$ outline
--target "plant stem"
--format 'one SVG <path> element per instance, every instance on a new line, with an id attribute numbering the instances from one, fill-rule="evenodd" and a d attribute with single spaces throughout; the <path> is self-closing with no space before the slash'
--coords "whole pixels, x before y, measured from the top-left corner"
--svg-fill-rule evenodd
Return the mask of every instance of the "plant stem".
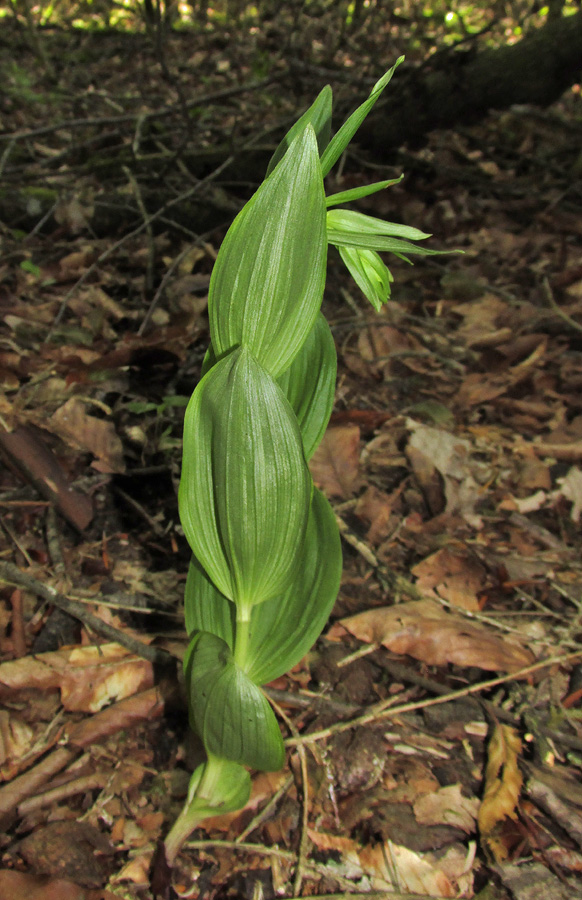
<path id="1" fill-rule="evenodd" d="M 208 752 L 207 761 L 193 773 L 187 800 L 179 816 L 168 835 L 164 843 L 167 864 L 171 868 L 184 843 L 193 831 L 203 820 L 220 812 L 229 812 L 243 807 L 248 801 L 250 790 L 250 780 L 245 769 L 229 760 L 217 757 Z M 239 778 L 235 779 L 235 786 L 233 791 L 233 767 L 244 775 L 242 785 Z"/>
<path id="2" fill-rule="evenodd" d="M 207 817 L 208 812 L 201 809 L 195 801 L 184 807 L 167 836 L 164 842 L 165 853 L 168 866 L 172 867 L 176 858 L 184 843 L 200 822 Z"/>
<path id="3" fill-rule="evenodd" d="M 245 666 L 250 634 L 250 623 L 251 607 L 238 607 L 237 611 L 234 654 L 234 663 L 244 670 Z"/>

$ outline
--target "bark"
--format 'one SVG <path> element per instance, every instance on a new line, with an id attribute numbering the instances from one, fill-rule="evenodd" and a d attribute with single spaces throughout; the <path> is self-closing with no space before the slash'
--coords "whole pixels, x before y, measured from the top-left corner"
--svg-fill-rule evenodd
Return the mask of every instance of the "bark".
<path id="1" fill-rule="evenodd" d="M 582 65 L 582 10 L 575 15 L 550 21 L 515 44 L 481 52 L 451 52 L 438 54 L 434 63 L 395 77 L 376 109 L 358 133 L 359 144 L 377 153 L 408 143 L 417 142 L 430 131 L 471 122 L 486 115 L 490 109 L 503 109 L 515 104 L 549 105 L 580 77 Z"/>

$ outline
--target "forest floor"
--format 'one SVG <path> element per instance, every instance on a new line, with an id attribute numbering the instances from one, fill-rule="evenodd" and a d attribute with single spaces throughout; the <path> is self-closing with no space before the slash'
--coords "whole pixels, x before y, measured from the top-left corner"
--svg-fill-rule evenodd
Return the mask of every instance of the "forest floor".
<path id="1" fill-rule="evenodd" d="M 582 895 L 582 254 L 580 99 L 572 92 L 548 110 L 514 108 L 373 162 L 355 147 L 335 181 L 335 190 L 407 173 L 402 183 L 361 203 L 361 210 L 431 232 L 430 247 L 465 252 L 421 260 L 412 268 L 397 260 L 392 299 L 378 316 L 370 309 L 331 252 L 324 308 L 336 339 L 340 372 L 332 423 L 312 462 L 313 477 L 334 505 L 344 543 L 344 579 L 329 625 L 313 651 L 293 671 L 268 687 L 290 750 L 285 771 L 254 776 L 251 803 L 241 812 L 205 822 L 181 853 L 173 877 L 174 896 L 241 900 L 322 896 L 568 900 Z M 254 130 L 290 121 L 338 70 L 307 67 L 295 92 L 269 82 L 271 56 L 252 32 L 235 47 L 220 32 L 167 38 L 166 55 L 180 78 L 165 78 L 164 61 L 138 36 L 41 34 L 54 79 L 46 79 L 23 41 L 20 63 L 3 58 L 1 204 L 14 194 L 15 219 L 3 221 L 0 269 L 0 447 L 4 464 L 0 476 L 0 899 L 10 900 L 149 898 L 153 852 L 179 812 L 199 749 L 189 736 L 178 671 L 185 645 L 182 598 L 189 553 L 176 513 L 183 413 L 208 343 L 207 286 L 213 262 L 229 221 L 254 187 L 243 178 L 203 182 L 221 223 L 203 234 L 173 218 L 182 197 L 201 183 L 185 162 L 191 138 L 180 124 L 184 97 L 226 92 L 195 114 L 196 151 L 245 140 Z M 340 60 L 339 104 L 353 109 L 379 74 L 370 44 L 353 83 L 345 78 L 354 46 Z M 97 222 L 113 186 L 124 202 L 106 212 L 115 229 L 103 234 Z M 154 183 L 167 206 L 145 208 L 144 193 Z M 400 49 L 384 49 L 387 68 Z M 146 117 L 171 108 L 165 120 Z"/>

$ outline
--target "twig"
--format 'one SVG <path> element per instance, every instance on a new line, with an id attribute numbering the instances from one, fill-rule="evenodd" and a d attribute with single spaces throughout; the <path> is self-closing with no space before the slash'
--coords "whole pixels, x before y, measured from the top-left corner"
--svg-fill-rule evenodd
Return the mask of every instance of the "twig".
<path id="1" fill-rule="evenodd" d="M 148 253 L 146 267 L 146 276 L 145 287 L 146 295 L 150 294 L 153 288 L 153 282 L 155 259 L 155 246 L 153 228 L 146 209 L 141 190 L 137 181 L 128 166 L 122 166 L 123 170 L 130 184 L 139 210 L 145 225 L 148 247 Z"/>
<path id="2" fill-rule="evenodd" d="M 25 140 L 63 130 L 69 130 L 93 125 L 102 128 L 108 125 L 126 122 L 130 122 L 142 117 L 146 119 L 158 119 L 173 115 L 180 111 L 180 104 L 176 105 L 143 115 L 141 112 L 105 117 L 90 117 L 70 120 L 21 132 L 0 134 L 0 141 L 12 141 Z M 225 89 L 209 93 L 189 102 L 187 108 L 192 108 L 213 103 L 242 93 L 256 91 L 282 78 L 287 73 L 278 73 L 261 80 L 244 85 Z"/>
<path id="3" fill-rule="evenodd" d="M 186 247 L 172 262 L 168 269 L 165 273 L 158 288 L 157 289 L 144 318 L 137 332 L 138 336 L 142 336 L 148 327 L 150 323 L 152 316 L 165 290 L 167 284 L 175 271 L 187 254 L 191 252 L 193 248 L 206 242 L 211 233 L 207 231 L 204 235 L 196 236 L 194 242 Z"/>
<path id="4" fill-rule="evenodd" d="M 307 857 L 309 841 L 308 829 L 309 809 L 309 790 L 306 751 L 302 744 L 298 744 L 297 749 L 300 761 L 302 785 L 302 820 L 300 842 L 294 881 L 293 890 L 296 894 L 300 894 Z M 299 734 L 294 724 L 282 709 L 270 698 L 271 702 L 277 713 L 283 720 L 294 738 L 299 738 Z"/>
<path id="5" fill-rule="evenodd" d="M 234 160 L 235 156 L 231 155 L 210 174 L 183 193 L 169 200 L 138 226 L 101 253 L 95 262 L 85 270 L 83 274 L 64 296 L 53 323 L 46 336 L 45 340 L 49 341 L 55 329 L 62 319 L 66 311 L 70 300 L 80 288 L 102 264 L 106 260 L 132 239 L 146 229 L 155 221 L 163 216 L 170 208 L 188 199 L 197 193 L 204 187 L 216 179 Z"/>
<path id="6" fill-rule="evenodd" d="M 290 788 L 294 781 L 293 775 L 289 775 L 282 786 L 278 789 L 261 811 L 256 815 L 241 833 L 237 836 L 236 841 L 237 844 L 244 842 L 246 837 L 262 824 L 268 817 L 277 804 L 279 800 Z"/>
<path id="7" fill-rule="evenodd" d="M 553 294 L 548 278 L 545 276 L 542 280 L 542 287 L 544 295 L 550 306 L 556 314 L 572 328 L 578 332 L 582 332 L 582 324 L 579 323 L 562 310 L 556 301 Z"/>
<path id="8" fill-rule="evenodd" d="M 20 586 L 63 610 L 81 621 L 89 628 L 110 640 L 118 643 L 138 656 L 154 663 L 166 666 L 173 661 L 173 657 L 162 649 L 149 646 L 139 640 L 103 621 L 97 616 L 87 611 L 83 604 L 65 597 L 55 589 L 20 571 L 15 565 L 5 562 L 0 562 L 0 582 Z"/>
<path id="9" fill-rule="evenodd" d="M 18 807 L 18 815 L 21 817 L 47 806 L 53 806 L 65 799 L 81 793 L 86 793 L 93 790 L 103 788 L 110 776 L 106 772 L 100 771 L 91 774 L 82 776 L 52 789 L 34 795 L 22 801 Z"/>
<path id="10" fill-rule="evenodd" d="M 392 718 L 410 712 L 431 707 L 472 695 L 526 676 L 541 669 L 571 661 L 582 656 L 582 650 L 538 662 L 510 674 L 492 679 L 430 699 L 422 701 L 412 702 L 389 708 L 386 701 L 373 707 L 366 713 L 350 721 L 342 722 L 316 732 L 304 735 L 299 738 L 292 737 L 285 741 L 286 746 L 296 746 L 300 743 L 308 743 L 325 739 L 331 736 L 361 725 L 387 718 Z"/>

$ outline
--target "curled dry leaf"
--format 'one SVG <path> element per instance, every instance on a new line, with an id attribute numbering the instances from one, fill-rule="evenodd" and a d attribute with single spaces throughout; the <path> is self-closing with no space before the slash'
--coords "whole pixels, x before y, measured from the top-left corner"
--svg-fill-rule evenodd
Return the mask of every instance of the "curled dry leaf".
<path id="1" fill-rule="evenodd" d="M 153 683 L 153 669 L 151 663 L 134 655 L 117 643 L 111 643 L 96 646 L 68 649 L 25 657 L 0 664 L 0 696 L 14 690 L 35 688 L 45 690 L 60 688 L 63 707 L 71 711 L 97 712 L 112 701 L 118 701 L 151 687 Z"/>
<path id="2" fill-rule="evenodd" d="M 435 515 L 441 512 L 439 492 L 434 482 L 434 471 L 438 472 L 443 481 L 445 500 L 445 512 L 450 515 L 459 514 L 473 527 L 481 527 L 481 519 L 475 512 L 475 506 L 481 498 L 481 488 L 473 476 L 475 464 L 471 459 L 471 446 L 469 442 L 444 430 L 428 426 L 409 418 L 406 425 L 411 433 L 406 450 L 410 464 L 431 508 L 431 512 Z"/>
<path id="3" fill-rule="evenodd" d="M 444 665 L 451 663 L 461 666 L 473 666 L 486 670 L 512 672 L 531 664 L 535 659 L 529 650 L 497 634 L 490 628 L 479 623 L 469 623 L 466 618 L 446 611 L 432 600 L 410 601 L 391 607 L 379 607 L 341 620 L 333 626 L 328 635 L 331 639 L 339 639 L 344 629 L 363 642 L 381 644 L 395 653 L 407 654 L 430 665 Z"/>
<path id="4" fill-rule="evenodd" d="M 474 833 L 479 806 L 479 800 L 475 797 L 466 797 L 462 795 L 461 785 L 458 783 L 440 788 L 435 791 L 421 795 L 414 803 L 413 807 L 416 820 L 422 825 L 449 825 L 459 828 L 468 833 Z"/>
<path id="5" fill-rule="evenodd" d="M 521 740 L 513 727 L 505 725 L 496 725 L 488 749 L 488 758 L 485 775 L 485 786 L 483 798 L 478 817 L 478 823 L 481 836 L 493 854 L 497 862 L 501 862 L 507 858 L 508 851 L 502 839 L 501 830 L 504 819 L 517 819 L 516 808 L 522 785 L 522 776 L 518 766 L 518 760 L 522 747 Z"/>
<path id="6" fill-rule="evenodd" d="M 438 596 L 456 606 L 474 612 L 480 611 L 479 594 L 487 587 L 487 571 L 476 555 L 461 548 L 444 547 L 418 563 L 411 571 L 416 578 L 418 589 L 427 596 Z"/>
<path id="7" fill-rule="evenodd" d="M 329 497 L 335 496 L 344 499 L 349 498 L 357 488 L 359 469 L 360 441 L 360 428 L 356 425 L 333 426 L 328 428 L 321 442 L 312 457 L 309 464 L 314 483 Z"/>
<path id="8" fill-rule="evenodd" d="M 116 900 L 116 896 L 109 891 L 100 889 L 88 890 L 73 882 L 62 878 L 52 878 L 48 876 L 36 875 L 10 870 L 0 870 L 0 897 L 12 900 Z"/>
<path id="9" fill-rule="evenodd" d="M 123 458 L 123 445 L 115 430 L 113 423 L 89 414 L 84 403 L 78 398 L 71 398 L 55 412 L 49 421 L 44 423 L 44 427 L 54 432 L 73 447 L 91 452 L 96 458 L 94 468 L 103 473 L 122 473 L 126 470 Z"/>

